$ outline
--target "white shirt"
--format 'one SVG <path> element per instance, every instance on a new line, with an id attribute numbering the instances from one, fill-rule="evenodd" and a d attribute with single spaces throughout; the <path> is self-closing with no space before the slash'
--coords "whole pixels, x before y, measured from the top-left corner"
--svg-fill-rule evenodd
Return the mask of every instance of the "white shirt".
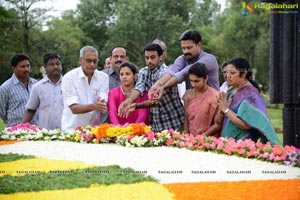
<path id="1" fill-rule="evenodd" d="M 47 76 L 45 77 L 34 85 L 33 85 L 31 93 L 28 101 L 25 107 L 27 109 L 34 110 L 38 110 L 39 114 L 38 115 L 38 127 L 45 128 L 50 130 L 55 129 L 61 129 L 61 121 L 62 111 L 64 106 L 63 103 L 63 99 L 61 89 L 61 79 L 55 84 L 49 80 Z"/>
<path id="2" fill-rule="evenodd" d="M 67 130 L 74 129 L 75 127 L 80 125 L 84 126 L 91 125 L 93 126 L 100 123 L 100 112 L 92 111 L 87 113 L 79 114 L 73 114 L 69 106 L 74 104 L 78 104 L 85 105 L 95 103 L 98 97 L 107 101 L 109 89 L 109 80 L 108 75 L 101 71 L 95 70 L 89 85 L 88 80 L 83 71 L 81 66 L 74 69 L 65 74 L 62 80 L 62 91 L 64 103 L 64 108 L 62 118 L 62 130 Z"/>

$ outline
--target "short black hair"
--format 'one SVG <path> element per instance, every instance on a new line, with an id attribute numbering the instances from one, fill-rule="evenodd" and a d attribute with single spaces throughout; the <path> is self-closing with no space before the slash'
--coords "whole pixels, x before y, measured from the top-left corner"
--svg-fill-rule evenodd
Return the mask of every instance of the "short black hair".
<path id="1" fill-rule="evenodd" d="M 119 67 L 119 72 L 120 72 L 122 68 L 126 67 L 130 68 L 130 69 L 134 75 L 135 74 L 138 73 L 138 69 L 137 68 L 133 63 L 126 61 L 122 63 Z"/>
<path id="2" fill-rule="evenodd" d="M 199 78 L 206 78 L 206 77 L 208 74 L 207 68 L 206 68 L 205 64 L 197 62 L 195 63 L 191 66 L 189 70 L 189 74 L 191 74 L 197 76 Z"/>
<path id="3" fill-rule="evenodd" d="M 44 65 L 48 65 L 47 64 L 50 59 L 55 59 L 56 58 L 60 60 L 61 62 L 61 59 L 59 55 L 55 53 L 48 53 L 44 55 Z"/>
<path id="4" fill-rule="evenodd" d="M 180 39 L 180 41 L 185 40 L 193 40 L 197 45 L 197 43 L 202 42 L 202 38 L 200 33 L 196 30 L 189 29 L 191 30 L 186 30 L 185 32 L 181 34 Z"/>
<path id="5" fill-rule="evenodd" d="M 151 43 L 147 44 L 144 48 L 144 52 L 147 51 L 157 51 L 159 57 L 160 56 L 163 54 L 163 51 L 159 44 L 155 43 Z"/>
<path id="6" fill-rule="evenodd" d="M 30 59 L 28 55 L 21 53 L 17 53 L 19 54 L 15 54 L 11 59 L 11 67 L 16 67 L 18 63 L 24 60 L 28 60 L 30 63 Z"/>

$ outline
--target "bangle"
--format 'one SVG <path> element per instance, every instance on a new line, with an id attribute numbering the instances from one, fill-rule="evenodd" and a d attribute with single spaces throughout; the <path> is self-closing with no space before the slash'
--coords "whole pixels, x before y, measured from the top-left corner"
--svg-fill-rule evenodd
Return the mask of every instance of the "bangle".
<path id="1" fill-rule="evenodd" d="M 227 114 L 228 113 L 230 109 L 228 107 L 224 112 L 224 114 Z"/>
<path id="2" fill-rule="evenodd" d="M 135 105 L 135 110 L 137 108 L 138 104 L 137 102 Z"/>

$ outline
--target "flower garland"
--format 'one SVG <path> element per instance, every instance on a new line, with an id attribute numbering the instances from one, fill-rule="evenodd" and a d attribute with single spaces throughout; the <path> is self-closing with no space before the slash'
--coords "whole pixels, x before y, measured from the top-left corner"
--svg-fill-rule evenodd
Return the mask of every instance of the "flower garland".
<path id="1" fill-rule="evenodd" d="M 300 150 L 292 146 L 287 145 L 283 147 L 278 145 L 272 145 L 269 143 L 263 144 L 260 142 L 254 142 L 251 140 L 242 140 L 236 141 L 232 138 L 218 138 L 199 135 L 195 136 L 191 134 L 182 134 L 171 129 L 156 133 L 152 132 L 150 127 L 144 124 L 126 124 L 122 126 L 104 123 L 96 127 L 86 126 L 88 127 L 78 126 L 72 131 L 53 130 L 41 129 L 27 123 L 25 124 L 20 124 L 13 127 L 4 129 L 0 134 L 0 140 L 10 141 L 11 140 L 44 140 L 48 141 L 50 140 L 69 141 L 85 143 L 104 143 L 113 142 L 128 147 L 142 147 L 165 146 L 184 148 L 192 150 L 209 151 L 230 155 L 234 155 L 246 158 L 255 158 L 265 161 L 274 162 L 291 166 L 300 167 Z"/>

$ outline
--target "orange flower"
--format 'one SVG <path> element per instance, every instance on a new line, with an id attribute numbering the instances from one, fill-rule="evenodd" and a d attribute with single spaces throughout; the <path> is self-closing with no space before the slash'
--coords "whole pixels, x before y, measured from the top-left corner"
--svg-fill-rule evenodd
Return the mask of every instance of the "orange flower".
<path id="1" fill-rule="evenodd" d="M 6 145 L 13 144 L 17 142 L 21 142 L 17 140 L 13 140 L 11 141 L 0 141 L 0 145 Z"/>
<path id="2" fill-rule="evenodd" d="M 106 132 L 107 129 L 113 125 L 111 124 L 106 123 L 102 124 L 97 127 L 91 129 L 91 131 L 98 139 L 98 137 L 102 138 L 106 138 L 107 137 Z"/>
<path id="3" fill-rule="evenodd" d="M 175 199 L 178 200 L 196 199 L 199 200 L 222 200 L 226 199 L 235 200 L 245 199 L 250 200 L 259 200 L 263 199 L 282 200 L 282 199 L 289 200 L 294 200 L 299 199 L 300 193 L 300 179 L 294 179 L 290 180 L 273 180 L 251 181 L 222 182 L 211 182 L 189 183 L 167 184 L 163 185 L 171 192 L 175 194 Z M 276 191 L 276 194 L 273 192 Z"/>
<path id="4" fill-rule="evenodd" d="M 135 123 L 131 124 L 131 125 L 133 129 L 133 134 L 136 135 L 140 135 L 144 134 L 144 125 L 142 124 Z"/>

